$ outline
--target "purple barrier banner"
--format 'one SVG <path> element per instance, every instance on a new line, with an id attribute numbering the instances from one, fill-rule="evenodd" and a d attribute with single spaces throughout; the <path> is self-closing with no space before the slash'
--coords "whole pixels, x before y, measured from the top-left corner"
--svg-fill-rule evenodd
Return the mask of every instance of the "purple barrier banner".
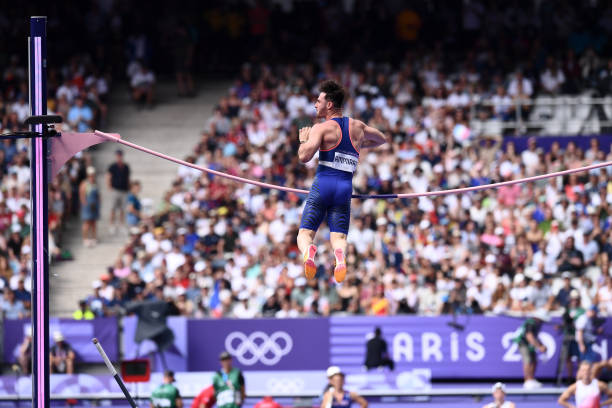
<path id="1" fill-rule="evenodd" d="M 91 341 L 95 336 L 100 341 L 111 361 L 118 361 L 119 356 L 118 341 L 117 319 L 113 317 L 99 318 L 92 320 L 79 320 L 51 318 L 49 322 L 50 326 L 50 345 L 54 345 L 53 334 L 57 331 L 61 332 L 66 342 L 70 344 L 75 353 L 78 362 L 97 363 L 103 363 L 102 358 Z M 19 348 L 25 337 L 26 331 L 31 324 L 31 320 L 17 320 L 5 319 L 3 323 L 4 335 L 4 363 L 16 363 L 19 355 Z"/>
<path id="2" fill-rule="evenodd" d="M 454 322 L 451 316 L 439 317 L 419 317 L 396 316 L 392 317 L 334 317 L 330 319 L 330 364 L 339 365 L 348 372 L 360 372 L 363 368 L 367 340 L 371 337 L 375 327 L 380 327 L 388 346 L 390 357 L 395 361 L 397 371 L 417 370 L 430 371 L 432 379 L 439 378 L 474 379 L 479 378 L 522 378 L 522 364 L 517 344 L 513 342 L 517 331 L 525 319 L 506 317 L 460 316 Z M 544 324 L 538 338 L 547 348 L 546 353 L 538 354 L 537 378 L 554 378 L 560 353 L 561 337 L 555 327 L 556 321 Z M 604 332 L 593 349 L 603 358 L 608 358 L 612 352 L 612 319 L 607 319 L 603 327 Z"/>
<path id="3" fill-rule="evenodd" d="M 203 370 L 219 370 L 219 354 L 226 349 L 234 358 L 234 363 L 237 367 L 247 370 L 313 370 L 324 369 L 328 366 L 330 357 L 329 336 L 329 319 L 320 318 L 310 319 L 271 319 L 237 320 L 233 319 L 219 320 L 189 320 L 187 328 L 188 338 L 188 371 Z"/>

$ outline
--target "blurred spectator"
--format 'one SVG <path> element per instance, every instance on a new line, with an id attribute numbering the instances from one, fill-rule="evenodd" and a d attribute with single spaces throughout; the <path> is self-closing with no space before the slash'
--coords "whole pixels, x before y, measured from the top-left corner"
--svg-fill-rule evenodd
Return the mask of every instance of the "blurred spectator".
<path id="1" fill-rule="evenodd" d="M 100 215 L 100 196 L 96 180 L 96 173 L 95 168 L 91 166 L 87 168 L 87 178 L 81 182 L 79 189 L 79 195 L 81 206 L 81 218 L 83 222 L 82 231 L 83 242 L 86 247 L 92 247 L 96 245 L 97 239 L 96 225 Z"/>
<path id="2" fill-rule="evenodd" d="M 584 258 L 582 252 L 575 247 L 574 242 L 574 236 L 568 236 L 565 241 L 564 247 L 557 258 L 558 272 L 568 272 L 581 273 L 584 265 Z"/>
<path id="3" fill-rule="evenodd" d="M 176 25 L 175 32 L 173 36 L 174 48 L 174 66 L 179 96 L 195 96 L 195 87 L 192 73 L 195 48 L 192 31 L 188 31 L 193 27 L 188 26 L 183 22 Z"/>
<path id="4" fill-rule="evenodd" d="M 18 359 L 21 370 L 21 374 L 26 375 L 30 374 L 32 369 L 32 327 L 28 326 L 25 333 L 24 338 L 22 342 L 19 347 L 19 354 Z"/>
<path id="5" fill-rule="evenodd" d="M 86 106 L 84 100 L 81 96 L 77 96 L 74 105 L 71 106 L 67 117 L 68 123 L 75 129 L 79 132 L 84 132 L 91 131 L 94 122 L 93 121 L 94 117 L 91 109 L 87 104 Z"/>
<path id="6" fill-rule="evenodd" d="M 541 383 L 535 379 L 535 374 L 537 363 L 537 356 L 536 349 L 542 353 L 546 353 L 546 346 L 537 338 L 543 322 L 550 320 L 548 316 L 542 309 L 534 313 L 532 318 L 528 318 L 521 326 L 519 330 L 518 335 L 514 340 L 518 345 L 523 362 L 524 382 L 524 388 L 531 389 L 541 387 Z"/>
<path id="7" fill-rule="evenodd" d="M 25 307 L 23 302 L 16 299 L 15 294 L 10 288 L 4 288 L 4 293 L 3 298 L 0 309 L 2 310 L 3 316 L 6 319 L 22 319 L 28 317 L 30 312 Z"/>
<path id="8" fill-rule="evenodd" d="M 141 219 L 142 204 L 140 200 L 139 195 L 141 189 L 141 185 L 139 181 L 132 181 L 130 184 L 130 191 L 127 195 L 126 200 L 126 223 L 128 228 L 130 228 L 138 226 Z"/>
<path id="9" fill-rule="evenodd" d="M 394 368 L 394 361 L 389 356 L 387 345 L 387 343 L 382 336 L 381 329 L 377 326 L 374 331 L 374 335 L 366 344 L 366 350 L 365 365 L 368 370 L 375 368 L 381 368 L 387 366 L 392 372 Z"/>
<path id="10" fill-rule="evenodd" d="M 191 408 L 212 408 L 216 402 L 215 398 L 215 394 L 214 387 L 211 385 L 202 390 L 193 400 L 192 403 Z"/>
<path id="11" fill-rule="evenodd" d="M 130 85 L 132 89 L 132 99 L 136 102 L 138 107 L 145 105 L 149 108 L 153 108 L 154 94 L 154 89 L 156 81 L 155 76 L 151 70 L 146 65 L 140 65 L 131 77 L 130 81 Z"/>
<path id="12" fill-rule="evenodd" d="M 163 377 L 163 383 L 153 390 L 151 394 L 151 403 L 150 401 L 151 408 L 183 408 L 183 400 L 177 387 L 173 384 L 175 380 L 173 371 L 165 370 Z"/>
<path id="13" fill-rule="evenodd" d="M 230 354 L 224 351 L 220 355 L 221 368 L 213 376 L 212 383 L 214 388 L 216 403 L 219 408 L 237 408 L 241 407 L 245 400 L 245 381 L 242 371 L 232 366 L 232 358 Z"/>
<path id="14" fill-rule="evenodd" d="M 124 160 L 122 150 L 116 150 L 115 157 L 115 161 L 108 168 L 106 176 L 107 187 L 111 190 L 112 198 L 111 196 L 110 232 L 114 235 L 117 231 L 117 223 L 120 227 L 125 224 L 126 220 L 125 216 L 126 204 L 126 200 L 130 190 L 130 167 Z"/>
<path id="15" fill-rule="evenodd" d="M 95 315 L 88 305 L 86 300 L 79 300 L 79 305 L 78 309 L 74 312 L 73 313 L 73 319 L 78 320 L 91 320 L 95 318 Z"/>
<path id="16" fill-rule="evenodd" d="M 281 405 L 277 402 L 270 396 L 264 396 L 260 401 L 255 404 L 254 408 L 282 408 L 282 405 Z"/>
<path id="17" fill-rule="evenodd" d="M 589 307 L 585 313 L 576 318 L 575 324 L 576 338 L 580 354 L 580 360 L 583 361 L 595 362 L 599 360 L 596 353 L 593 350 L 593 346 L 596 342 L 598 335 L 603 333 L 603 327 L 601 327 L 604 321 L 597 317 L 598 307 L 594 305 Z"/>
<path id="18" fill-rule="evenodd" d="M 515 408 L 515 404 L 512 402 L 506 400 L 506 384 L 499 382 L 495 383 L 492 388 L 492 393 L 494 401 L 490 403 L 483 406 L 483 408 Z"/>
<path id="19" fill-rule="evenodd" d="M 74 366 L 75 354 L 70 344 L 66 342 L 62 333 L 56 330 L 53 335 L 54 344 L 50 350 L 50 357 L 51 373 L 68 374 L 74 374 Z"/>

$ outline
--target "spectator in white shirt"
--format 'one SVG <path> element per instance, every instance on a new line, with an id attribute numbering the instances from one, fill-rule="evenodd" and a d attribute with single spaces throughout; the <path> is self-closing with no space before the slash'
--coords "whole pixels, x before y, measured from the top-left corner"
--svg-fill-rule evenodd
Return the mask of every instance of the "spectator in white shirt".
<path id="1" fill-rule="evenodd" d="M 496 94 L 492 96 L 491 101 L 493 105 L 493 109 L 494 117 L 506 121 L 511 118 L 512 98 L 507 94 L 506 89 L 502 86 L 497 86 Z"/>
<path id="2" fill-rule="evenodd" d="M 523 76 L 523 73 L 519 71 L 509 84 L 508 89 L 508 93 L 512 98 L 519 97 L 530 97 L 533 93 L 533 87 L 531 81 Z"/>
<path id="3" fill-rule="evenodd" d="M 541 84 L 543 89 L 546 93 L 552 94 L 556 94 L 560 93 L 562 87 L 565 82 L 565 77 L 562 70 L 560 70 L 557 64 L 552 57 L 547 57 L 547 69 L 541 74 L 540 79 Z"/>
<path id="4" fill-rule="evenodd" d="M 16 113 L 18 119 L 20 123 L 23 123 L 25 120 L 29 115 L 29 105 L 25 103 L 25 99 L 22 95 L 11 107 L 11 111 L 15 113 Z"/>
<path id="5" fill-rule="evenodd" d="M 142 64 L 131 78 L 130 84 L 132 88 L 132 96 L 134 101 L 140 104 L 144 102 L 150 108 L 152 107 L 154 95 L 154 86 L 156 81 L 155 76 L 152 71 Z"/>

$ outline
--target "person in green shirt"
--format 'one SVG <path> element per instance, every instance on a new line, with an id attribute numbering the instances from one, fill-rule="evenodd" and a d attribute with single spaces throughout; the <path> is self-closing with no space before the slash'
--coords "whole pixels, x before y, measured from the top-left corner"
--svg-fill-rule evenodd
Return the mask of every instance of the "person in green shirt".
<path id="1" fill-rule="evenodd" d="M 518 345 L 519 351 L 522 357 L 523 362 L 524 384 L 524 388 L 531 389 L 541 387 L 541 383 L 535 379 L 535 374 L 537 362 L 536 350 L 545 353 L 547 349 L 545 345 L 538 339 L 538 335 L 541 329 L 543 322 L 548 322 L 550 319 L 546 311 L 538 310 L 533 313 L 533 316 L 526 320 L 517 331 L 518 334 L 514 340 Z"/>
<path id="2" fill-rule="evenodd" d="M 163 378 L 163 383 L 152 392 L 150 407 L 153 408 L 183 408 L 182 398 L 177 387 L 172 384 L 175 381 L 173 372 L 169 370 L 165 370 Z"/>
<path id="3" fill-rule="evenodd" d="M 245 400 L 245 382 L 241 370 L 232 367 L 232 357 L 228 352 L 224 351 L 220 356 L 221 369 L 214 374 L 212 381 L 218 408 L 240 408 Z"/>
<path id="4" fill-rule="evenodd" d="M 73 318 L 76 320 L 91 320 L 95 318 L 95 315 L 88 305 L 86 300 L 80 300 L 79 303 L 79 307 L 73 314 Z"/>

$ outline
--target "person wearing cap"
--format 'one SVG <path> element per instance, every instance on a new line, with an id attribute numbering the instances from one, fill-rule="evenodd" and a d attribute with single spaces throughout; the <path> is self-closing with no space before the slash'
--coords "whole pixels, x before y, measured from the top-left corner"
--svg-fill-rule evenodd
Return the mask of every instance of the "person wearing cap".
<path id="1" fill-rule="evenodd" d="M 182 398 L 177 387 L 173 384 L 175 380 L 173 371 L 165 370 L 163 377 L 163 383 L 156 388 L 151 394 L 150 408 L 183 408 L 183 403 Z"/>
<path id="2" fill-rule="evenodd" d="M 86 170 L 87 175 L 86 179 L 81 182 L 79 189 L 79 198 L 81 206 L 81 218 L 83 222 L 82 229 L 82 235 L 84 246 L 89 247 L 95 246 L 97 238 L 96 225 L 100 215 L 100 196 L 98 186 L 96 182 L 96 172 L 94 167 L 90 166 Z"/>
<path id="3" fill-rule="evenodd" d="M 545 345 L 538 339 L 538 335 L 541 329 L 542 323 L 549 320 L 548 315 L 542 310 L 538 310 L 522 324 L 518 331 L 518 335 L 512 340 L 517 344 L 523 361 L 524 387 L 529 389 L 541 387 L 541 383 L 535 379 L 535 374 L 537 363 L 536 349 L 544 354 L 547 350 Z"/>
<path id="4" fill-rule="evenodd" d="M 240 369 L 232 367 L 232 357 L 226 350 L 220 354 L 221 369 L 214 373 L 212 382 L 215 392 L 215 396 L 218 408 L 237 408 L 241 407 L 245 400 L 245 382 L 243 374 Z"/>
<path id="5" fill-rule="evenodd" d="M 562 393 L 557 402 L 561 405 L 568 408 L 599 408 L 608 405 L 612 405 L 612 390 L 610 390 L 605 382 L 599 381 L 593 376 L 592 363 L 588 361 L 582 361 L 577 372 L 577 381 L 571 385 Z M 575 405 L 568 402 L 572 396 L 575 396 Z M 608 396 L 607 400 L 601 402 L 601 396 Z"/>
<path id="6" fill-rule="evenodd" d="M 327 371 L 327 375 L 330 387 L 324 393 L 320 408 L 338 408 L 349 407 L 354 402 L 358 403 L 362 408 L 366 408 L 368 406 L 368 402 L 356 392 L 351 392 L 344 389 L 344 385 L 345 375 L 338 366 L 330 366 Z"/>
<path id="7" fill-rule="evenodd" d="M 603 321 L 597 317 L 598 309 L 597 305 L 592 305 L 587 309 L 586 313 L 582 314 L 575 320 L 576 340 L 580 354 L 580 360 L 594 362 L 598 360 L 597 354 L 593 350 L 593 346 L 597 340 L 597 336 L 603 332 L 603 328 L 601 326 Z"/>
<path id="8" fill-rule="evenodd" d="M 125 203 L 130 187 L 130 168 L 123 158 L 123 150 L 117 150 L 115 154 L 115 161 L 108 168 L 106 176 L 106 182 L 107 186 L 111 191 L 110 231 L 113 235 L 117 230 L 116 221 L 121 225 L 123 225 L 125 218 L 125 210 L 124 212 Z"/>
<path id="9" fill-rule="evenodd" d="M 60 331 L 54 331 L 53 338 L 55 343 L 50 350 L 50 365 L 51 373 L 72 374 L 74 373 L 74 366 L 75 354 L 70 344 L 66 342 L 64 336 Z"/>
<path id="10" fill-rule="evenodd" d="M 492 393 L 494 401 L 483 406 L 483 408 L 515 408 L 515 403 L 505 400 L 506 394 L 506 388 L 505 384 L 501 382 L 498 382 L 492 386 Z"/>

